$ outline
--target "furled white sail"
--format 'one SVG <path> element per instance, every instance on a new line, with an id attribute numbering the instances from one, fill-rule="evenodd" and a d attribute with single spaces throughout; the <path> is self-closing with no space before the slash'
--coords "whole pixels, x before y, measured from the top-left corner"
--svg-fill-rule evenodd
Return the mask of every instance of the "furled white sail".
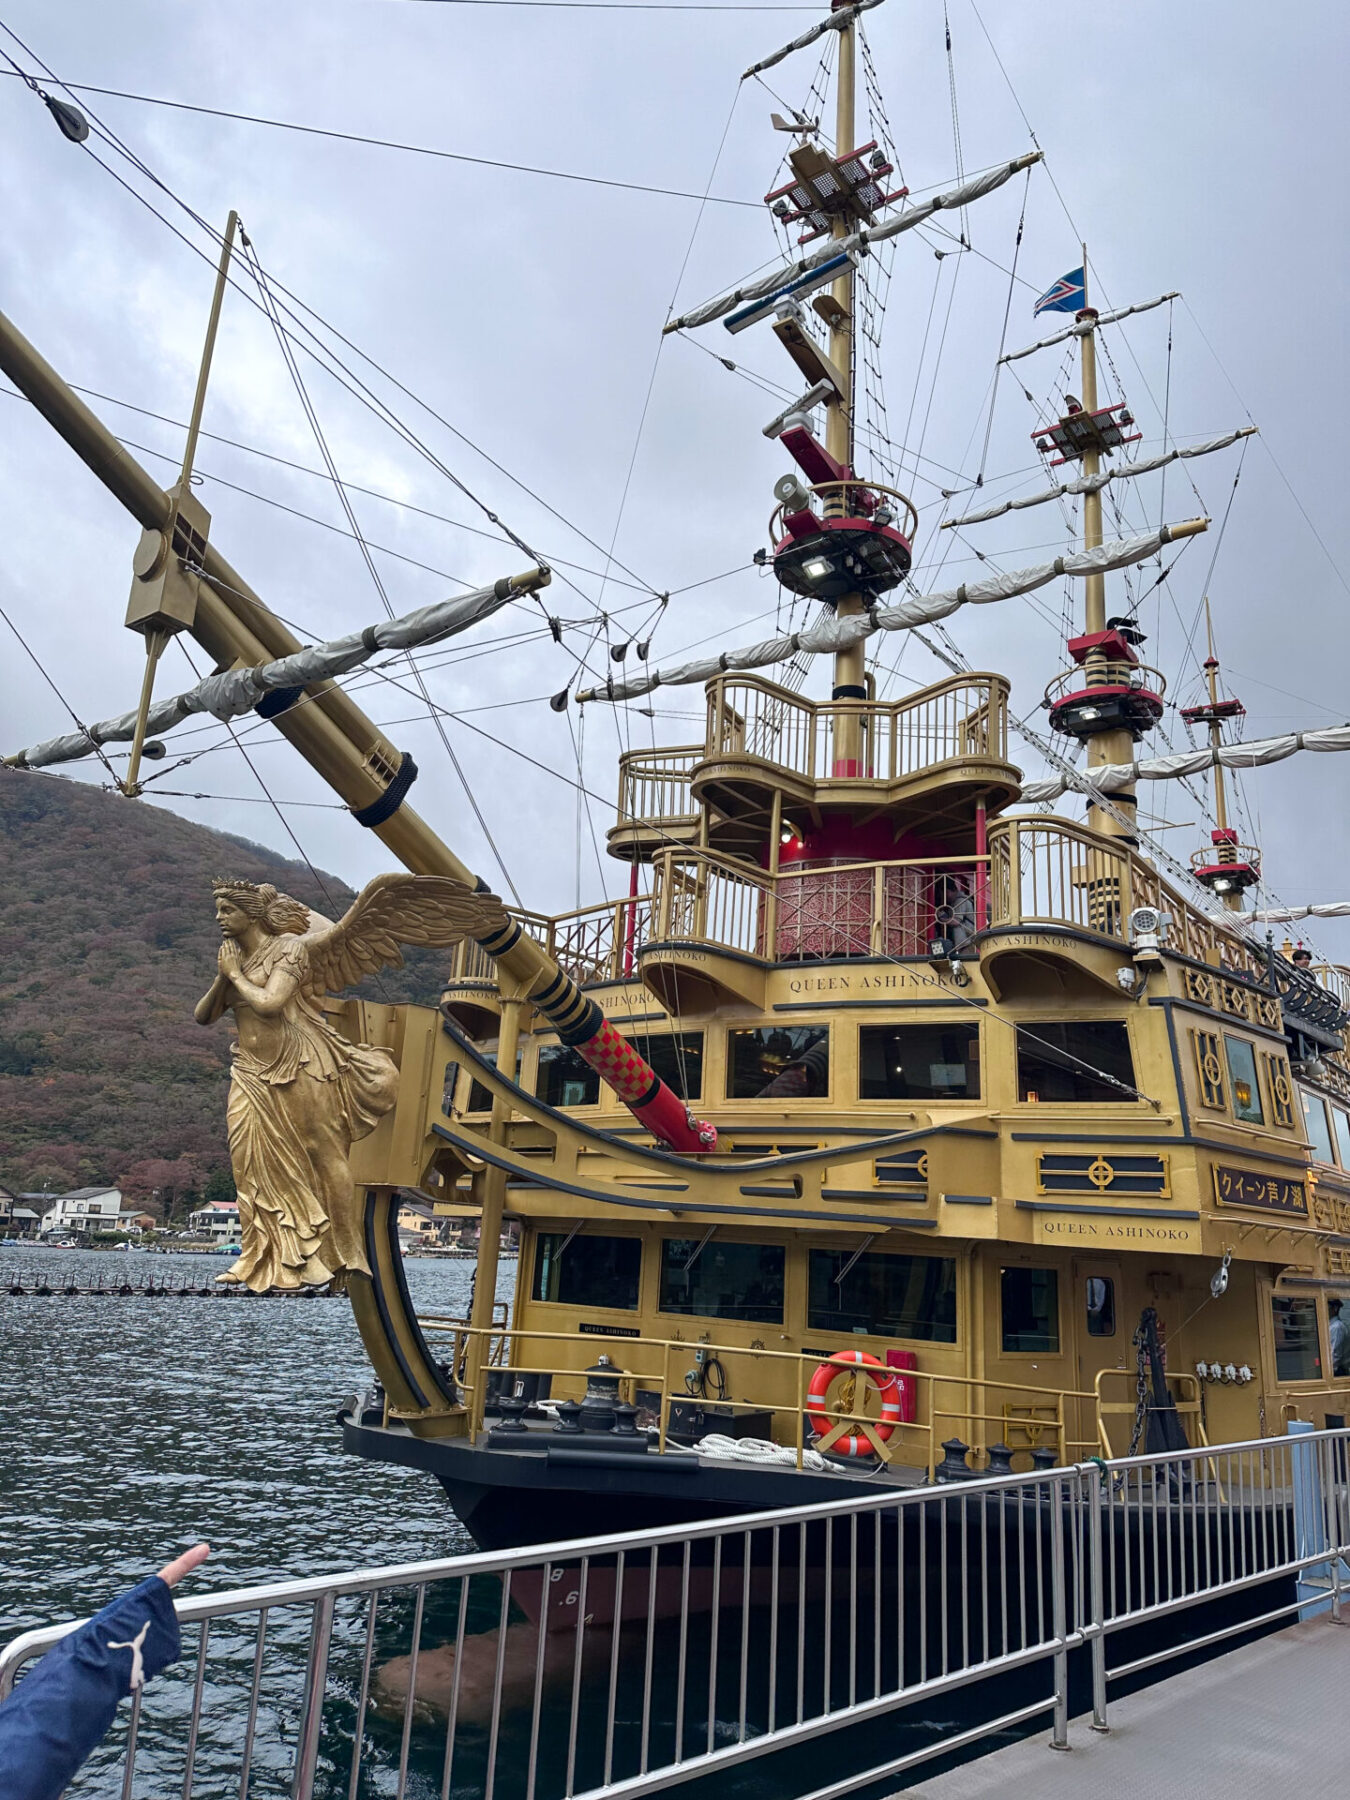
<path id="1" fill-rule="evenodd" d="M 1030 355 L 1039 350 L 1059 344 L 1075 336 L 1082 336 L 1095 328 L 1117 322 L 1132 315 L 1149 310 L 1180 297 L 1179 291 L 1173 291 L 1144 302 L 1138 303 L 1097 316 L 1095 320 L 1075 323 L 1036 343 L 1002 356 L 999 362 L 1008 363 Z"/>
<path id="2" fill-rule="evenodd" d="M 1350 916 L 1350 901 L 1319 903 L 1302 906 L 1275 908 L 1257 910 L 1247 916 L 1253 923 L 1289 923 L 1312 917 L 1341 917 Z"/>
<path id="3" fill-rule="evenodd" d="M 1188 447 L 1178 448 L 1159 456 L 1131 463 L 1091 476 L 1085 476 L 1023 498 L 1012 499 L 997 505 L 942 522 L 941 529 L 951 529 L 986 522 L 1012 511 L 1027 509 L 1059 498 L 1096 492 L 1115 480 L 1135 478 L 1158 470 L 1176 461 L 1200 457 L 1228 447 L 1240 439 L 1255 433 L 1258 428 L 1251 426 L 1233 431 L 1223 436 Z"/>
<path id="4" fill-rule="evenodd" d="M 1189 521 L 1068 555 L 1020 571 L 1011 571 L 938 593 L 913 596 L 892 607 L 873 606 L 868 611 L 843 617 L 827 614 L 808 630 L 781 635 L 710 657 L 577 692 L 578 703 L 598 700 L 621 701 L 643 695 L 661 686 L 693 684 L 729 672 L 765 666 L 787 660 L 798 653 L 815 654 L 839 651 L 882 631 L 906 630 L 945 618 L 965 605 L 989 603 L 1032 591 L 1061 575 L 1086 577 L 1143 562 L 1174 537 L 1191 535 L 1205 528 L 1205 521 Z"/>
<path id="5" fill-rule="evenodd" d="M 844 254 L 866 251 L 867 246 L 918 226 L 940 210 L 958 210 L 1002 186 L 1011 176 L 1041 160 L 1042 152 L 1036 151 L 994 168 L 945 193 L 933 196 L 874 226 L 856 231 L 841 240 L 829 240 L 823 247 L 744 284 L 670 321 L 663 329 L 663 334 L 708 324 L 747 302 L 768 296 L 827 261 Z"/>
<path id="6" fill-rule="evenodd" d="M 862 13 L 880 4 L 882 0 L 855 0 L 854 4 L 841 8 L 781 48 L 752 65 L 741 77 L 742 82 L 781 62 L 794 52 L 807 47 L 831 30 L 840 31 L 849 25 Z"/>
<path id="7" fill-rule="evenodd" d="M 1328 753 L 1350 751 L 1350 725 L 1292 733 L 1232 745 L 1208 746 L 1163 757 L 1144 759 L 1122 764 L 1109 764 L 1026 784 L 1021 800 L 1029 805 L 1050 802 L 1070 791 L 1108 795 L 1126 790 L 1139 781 L 1183 778 L 1200 774 L 1216 766 L 1234 769 L 1257 768 L 1278 762 L 1301 751 Z"/>
<path id="8" fill-rule="evenodd" d="M 327 643 L 303 647 L 291 655 L 266 664 L 230 670 L 207 677 L 190 690 L 153 703 L 147 717 L 146 736 L 157 738 L 194 715 L 206 714 L 225 721 L 250 712 L 267 694 L 300 689 L 347 673 L 380 652 L 405 649 L 435 643 L 460 633 L 495 612 L 513 598 L 547 583 L 547 572 L 534 570 L 527 574 L 499 580 L 492 585 L 379 623 Z M 46 741 L 6 759 L 12 766 L 33 769 L 88 757 L 102 744 L 132 741 L 138 716 L 134 711 Z"/>

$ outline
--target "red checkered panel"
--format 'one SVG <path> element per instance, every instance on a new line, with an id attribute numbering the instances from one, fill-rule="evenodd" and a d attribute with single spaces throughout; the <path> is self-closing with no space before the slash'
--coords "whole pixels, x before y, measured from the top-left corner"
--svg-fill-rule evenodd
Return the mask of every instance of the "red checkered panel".
<path id="1" fill-rule="evenodd" d="M 578 1053 L 625 1104 L 636 1104 L 647 1094 L 656 1077 L 650 1066 L 618 1032 L 610 1022 L 605 1021 L 598 1032 L 589 1040 L 575 1046 Z"/>

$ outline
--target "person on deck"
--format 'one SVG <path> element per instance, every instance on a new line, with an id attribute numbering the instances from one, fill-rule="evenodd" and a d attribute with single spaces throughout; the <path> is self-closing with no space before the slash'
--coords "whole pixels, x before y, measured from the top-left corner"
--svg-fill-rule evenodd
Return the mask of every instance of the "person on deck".
<path id="1" fill-rule="evenodd" d="M 210 1546 L 201 1542 L 73 1629 L 34 1665 L 0 1706 L 0 1778 L 6 1800 L 57 1800 L 110 1728 L 121 1701 L 179 1657 L 182 1644 L 170 1591 L 175 1584 L 207 1558 Z"/>
<path id="2" fill-rule="evenodd" d="M 1330 1346 L 1333 1377 L 1350 1375 L 1350 1325 L 1341 1315 L 1343 1302 L 1338 1298 L 1333 1298 L 1328 1301 Z"/>

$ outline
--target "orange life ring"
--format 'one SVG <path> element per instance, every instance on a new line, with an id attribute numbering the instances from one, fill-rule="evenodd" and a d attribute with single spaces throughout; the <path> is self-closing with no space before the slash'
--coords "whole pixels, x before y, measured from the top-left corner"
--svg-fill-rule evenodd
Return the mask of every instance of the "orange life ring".
<path id="1" fill-rule="evenodd" d="M 815 1370 L 808 1391 L 807 1415 L 817 1436 L 824 1437 L 837 1423 L 825 1409 L 829 1389 L 840 1373 L 851 1367 L 863 1368 L 866 1377 L 877 1389 L 881 1402 L 881 1417 L 872 1428 L 879 1442 L 886 1442 L 903 1416 L 902 1383 L 898 1373 L 886 1367 L 877 1357 L 860 1350 L 845 1350 L 834 1353 Z M 830 1445 L 831 1452 L 851 1456 L 871 1454 L 874 1446 L 866 1435 L 851 1434 Z M 884 1379 L 874 1374 L 873 1369 L 882 1371 Z"/>

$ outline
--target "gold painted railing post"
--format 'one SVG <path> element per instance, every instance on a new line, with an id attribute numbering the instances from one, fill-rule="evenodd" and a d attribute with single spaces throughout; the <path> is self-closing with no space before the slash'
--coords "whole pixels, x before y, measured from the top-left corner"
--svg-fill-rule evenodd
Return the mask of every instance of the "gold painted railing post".
<path id="1" fill-rule="evenodd" d="M 804 1467 L 805 1432 L 806 1426 L 805 1401 L 805 1359 L 799 1355 L 797 1366 L 796 1397 L 796 1465 L 799 1471 Z"/>
<path id="2" fill-rule="evenodd" d="M 762 913 L 764 937 L 760 953 L 770 961 L 778 961 L 779 872 L 782 830 L 782 789 L 775 786 L 772 800 L 768 855 L 768 882 L 762 892 Z"/>
<path id="3" fill-rule="evenodd" d="M 1120 884 L 1121 903 L 1119 919 L 1117 925 L 1117 935 L 1125 936 L 1126 925 L 1130 912 L 1134 909 L 1133 886 L 1133 858 L 1127 850 L 1123 850 L 1120 857 L 1122 868 Z"/>
<path id="4" fill-rule="evenodd" d="M 885 929 L 885 867 L 879 864 L 874 867 L 870 943 L 870 949 L 873 955 L 882 955 L 886 954 Z"/>
<path id="5" fill-rule="evenodd" d="M 490 1166 L 473 1177 L 481 1195 L 480 1231 L 470 1321 L 474 1331 L 466 1360 L 466 1377 L 474 1387 L 473 1409 L 481 1418 L 485 1385 L 486 1350 L 493 1322 L 507 1171 Z M 510 982 L 500 979 L 501 1013 L 496 1067 L 510 1080 L 515 1078 L 521 1010 L 525 995 L 519 991 L 509 992 Z M 503 1146 L 507 1140 L 510 1115 L 509 1101 L 494 1095 L 489 1133 L 490 1142 Z"/>
<path id="6" fill-rule="evenodd" d="M 656 918 L 654 922 L 654 933 L 657 941 L 667 941 L 670 931 L 670 916 L 672 871 L 671 852 L 666 850 L 659 853 L 653 864 L 653 871 L 657 879 L 656 908 Z"/>
<path id="7" fill-rule="evenodd" d="M 1020 825 L 1014 820 L 1008 828 L 1008 857 L 1007 874 L 1008 924 L 1020 924 L 1022 916 Z"/>

